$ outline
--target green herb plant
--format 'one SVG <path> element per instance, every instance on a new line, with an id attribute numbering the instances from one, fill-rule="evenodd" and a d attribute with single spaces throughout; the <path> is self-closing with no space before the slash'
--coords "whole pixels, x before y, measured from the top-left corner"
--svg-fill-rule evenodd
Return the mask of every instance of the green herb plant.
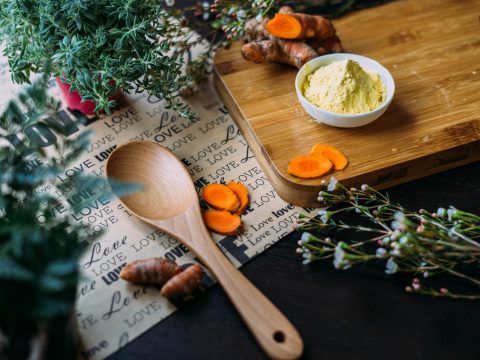
<path id="1" fill-rule="evenodd" d="M 94 241 L 95 237 L 83 238 L 84 229 L 69 216 L 81 207 L 58 211 L 65 205 L 50 191 L 44 191 L 49 187 L 55 188 L 57 176 L 70 166 L 87 147 L 89 135 L 87 131 L 74 138 L 64 138 L 46 150 L 24 135 L 27 127 L 35 123 L 37 127 L 48 126 L 61 133 L 52 123 L 46 121 L 47 115 L 54 116 L 59 104 L 47 95 L 48 71 L 41 78 L 20 92 L 17 99 L 8 103 L 0 115 L 0 339 L 6 339 L 6 343 L 0 342 L 0 358 L 27 358 L 29 353 L 43 353 L 47 359 L 72 358 L 76 348 L 75 337 L 68 329 L 73 330 L 72 325 L 76 323 L 74 307 L 79 276 L 77 262 L 86 241 Z M 87 187 L 91 189 L 106 189 L 106 180 L 77 175 L 71 177 L 71 182 L 78 184 L 76 191 L 82 191 Z M 6 139 L 11 133 L 21 137 L 23 145 L 13 147 Z M 126 192 L 133 191 L 136 187 L 129 184 L 115 184 L 115 191 Z M 104 196 L 111 192 L 107 189 L 97 195 Z M 48 346 L 48 340 L 55 341 L 54 346 Z"/>
<path id="2" fill-rule="evenodd" d="M 72 313 L 78 279 L 77 260 L 80 253 L 79 237 L 74 227 L 67 219 L 55 217 L 52 210 L 59 203 L 49 195 L 37 195 L 36 191 L 50 183 L 61 169 L 58 165 L 53 165 L 49 156 L 36 144 L 25 139 L 27 146 L 14 148 L 3 138 L 11 134 L 20 134 L 29 125 L 40 121 L 46 114 L 54 112 L 58 105 L 47 96 L 46 89 L 48 77 L 44 76 L 32 86 L 25 89 L 20 93 L 17 100 L 9 103 L 0 117 L 0 311 L 0 329 L 8 344 L 2 354 L 9 359 L 12 355 L 27 354 L 31 351 L 32 339 L 42 332 L 48 331 L 52 323 L 62 318 L 66 322 Z M 72 153 L 71 160 L 87 145 L 85 135 L 73 142 L 67 141 L 62 145 Z M 32 157 L 46 166 L 32 166 Z M 67 342 L 62 342 L 58 347 L 67 346 Z"/>
<path id="3" fill-rule="evenodd" d="M 447 209 L 441 208 L 432 213 L 425 210 L 411 211 L 391 201 L 387 196 L 364 184 L 360 189 L 352 188 L 348 189 L 332 177 L 329 183 L 324 182 L 318 200 L 328 208 L 319 210 L 317 217 L 311 220 L 301 213 L 298 217 L 298 230 L 316 230 L 330 236 L 315 235 L 306 231 L 302 235 L 297 252 L 303 254 L 304 264 L 331 259 L 336 269 L 348 269 L 357 264 L 372 262 L 380 262 L 385 264 L 385 274 L 403 273 L 414 273 L 412 284 L 406 287 L 406 291 L 439 297 L 480 300 L 478 269 L 480 262 L 480 217 L 474 214 L 462 211 L 453 207 Z M 463 281 L 468 290 L 452 291 L 445 287 L 436 288 L 427 284 L 430 279 L 442 273 Z M 344 222 L 341 216 L 349 213 L 358 214 L 365 222 Z M 355 239 L 336 240 L 333 236 L 341 237 L 341 231 L 356 232 Z"/>
<path id="4" fill-rule="evenodd" d="M 188 107 L 179 100 L 178 96 L 183 86 L 187 85 L 187 78 L 182 72 L 185 52 L 200 41 L 184 23 L 183 18 L 167 10 L 162 1 L 148 0 L 101 0 L 95 1 L 73 0 L 53 0 L 47 1 L 25 0 L 0 0 L 0 36 L 5 45 L 4 53 L 8 58 L 13 81 L 17 83 L 28 83 L 32 72 L 42 72 L 46 70 L 43 65 L 50 58 L 53 63 L 52 73 L 71 85 L 71 89 L 79 92 L 84 100 L 91 100 L 97 103 L 96 111 L 113 109 L 115 102 L 108 99 L 120 90 L 127 93 L 144 91 L 165 99 L 166 105 L 178 111 L 182 116 L 191 117 L 192 113 Z"/>

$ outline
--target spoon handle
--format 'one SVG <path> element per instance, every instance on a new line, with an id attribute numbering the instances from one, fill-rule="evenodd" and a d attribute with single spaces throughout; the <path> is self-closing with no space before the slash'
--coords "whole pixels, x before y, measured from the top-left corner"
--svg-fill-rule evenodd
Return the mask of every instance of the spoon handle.
<path id="1" fill-rule="evenodd" d="M 261 292 L 229 261 L 212 240 L 206 228 L 202 235 L 208 237 L 209 241 L 202 242 L 209 247 L 203 251 L 196 251 L 199 257 L 215 276 L 222 287 L 260 345 L 271 359 L 296 359 L 300 357 L 303 351 L 303 342 L 298 332 L 290 322 L 276 306 Z"/>

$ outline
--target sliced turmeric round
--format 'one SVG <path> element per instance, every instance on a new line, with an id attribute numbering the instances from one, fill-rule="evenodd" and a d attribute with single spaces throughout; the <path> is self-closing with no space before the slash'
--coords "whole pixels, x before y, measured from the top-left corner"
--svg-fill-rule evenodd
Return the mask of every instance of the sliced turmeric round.
<path id="1" fill-rule="evenodd" d="M 302 26 L 300 22 L 294 17 L 288 14 L 277 13 L 274 18 L 268 21 L 265 27 L 270 34 L 276 37 L 287 39 L 296 39 L 301 34 L 302 30 Z"/>
<path id="2" fill-rule="evenodd" d="M 234 214 L 241 215 L 249 205 L 250 202 L 248 188 L 247 190 L 246 186 L 241 183 L 232 181 L 227 185 L 235 194 L 240 202 L 240 206 Z"/>
<path id="3" fill-rule="evenodd" d="M 226 210 L 231 212 L 235 212 L 240 206 L 240 202 L 236 195 L 230 188 L 225 185 L 221 184 L 207 184 L 203 189 L 202 194 L 203 198 L 208 204 L 217 209 Z"/>
<path id="4" fill-rule="evenodd" d="M 332 169 L 332 162 L 327 158 L 323 156 L 311 155 L 299 155 L 294 158 L 289 162 L 287 170 L 289 174 L 302 178 L 316 178 L 326 174 Z"/>
<path id="5" fill-rule="evenodd" d="M 202 214 L 205 225 L 212 231 L 219 234 L 228 236 L 232 236 L 236 234 L 241 225 L 241 220 L 239 215 L 236 215 L 224 210 L 208 210 Z"/>
<path id="6" fill-rule="evenodd" d="M 324 144 L 315 144 L 310 151 L 310 155 L 323 156 L 329 159 L 333 164 L 335 170 L 342 170 L 348 165 L 348 160 L 344 154 L 340 151 L 332 146 Z"/>

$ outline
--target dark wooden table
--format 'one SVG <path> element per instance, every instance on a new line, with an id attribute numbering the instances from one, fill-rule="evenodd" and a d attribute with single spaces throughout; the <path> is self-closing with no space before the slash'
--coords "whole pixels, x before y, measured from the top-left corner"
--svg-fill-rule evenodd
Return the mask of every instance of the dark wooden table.
<path id="1" fill-rule="evenodd" d="M 296 326 L 303 338 L 305 346 L 304 359 L 446 359 L 480 360 L 480 319 L 479 302 L 439 299 L 405 293 L 404 289 L 410 278 L 383 275 L 369 267 L 358 267 L 348 271 L 335 271 L 330 262 L 308 266 L 302 265 L 300 256 L 295 253 L 296 243 L 300 235 L 293 233 L 242 267 L 243 273 L 277 305 Z M 151 359 L 262 359 L 266 358 L 220 288 L 215 286 L 191 302 L 111 356 L 110 360 Z M 388 189 L 391 199 L 413 209 L 425 208 L 433 211 L 438 207 L 452 205 L 465 210 L 478 213 L 480 201 L 480 162 Z"/>

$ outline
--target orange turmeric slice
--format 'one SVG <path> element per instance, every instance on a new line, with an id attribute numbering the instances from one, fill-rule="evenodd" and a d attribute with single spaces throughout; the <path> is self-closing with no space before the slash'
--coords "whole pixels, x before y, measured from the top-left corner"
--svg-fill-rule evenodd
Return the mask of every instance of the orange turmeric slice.
<path id="1" fill-rule="evenodd" d="M 236 234 L 238 229 L 241 225 L 241 221 L 240 216 L 236 215 L 224 210 L 208 210 L 202 214 L 205 225 L 212 231 L 219 234 L 223 235 L 232 236 Z"/>
<path id="2" fill-rule="evenodd" d="M 226 210 L 231 212 L 235 212 L 240 206 L 240 202 L 236 195 L 230 188 L 225 185 L 221 184 L 207 184 L 203 189 L 202 194 L 203 198 L 208 204 L 217 209 Z"/>
<path id="3" fill-rule="evenodd" d="M 274 18 L 267 22 L 266 27 L 267 31 L 273 36 L 285 39 L 295 39 L 301 35 L 302 29 L 302 24 L 294 17 L 288 14 L 277 13 Z"/>
<path id="4" fill-rule="evenodd" d="M 248 190 L 245 185 L 241 183 L 232 181 L 227 185 L 235 194 L 240 202 L 240 206 L 236 212 L 235 213 L 235 214 L 240 215 L 243 213 L 248 206 L 250 202 L 249 198 L 249 194 Z"/>
<path id="5" fill-rule="evenodd" d="M 315 144 L 310 151 L 310 155 L 323 156 L 327 158 L 332 162 L 333 162 L 334 170 L 342 170 L 348 165 L 348 161 L 345 155 L 337 149 L 329 145 L 323 144 Z"/>
<path id="6" fill-rule="evenodd" d="M 299 155 L 294 158 L 289 162 L 287 170 L 289 174 L 302 178 L 316 178 L 326 174 L 332 169 L 332 162 L 327 158 L 323 156 L 311 155 Z"/>

